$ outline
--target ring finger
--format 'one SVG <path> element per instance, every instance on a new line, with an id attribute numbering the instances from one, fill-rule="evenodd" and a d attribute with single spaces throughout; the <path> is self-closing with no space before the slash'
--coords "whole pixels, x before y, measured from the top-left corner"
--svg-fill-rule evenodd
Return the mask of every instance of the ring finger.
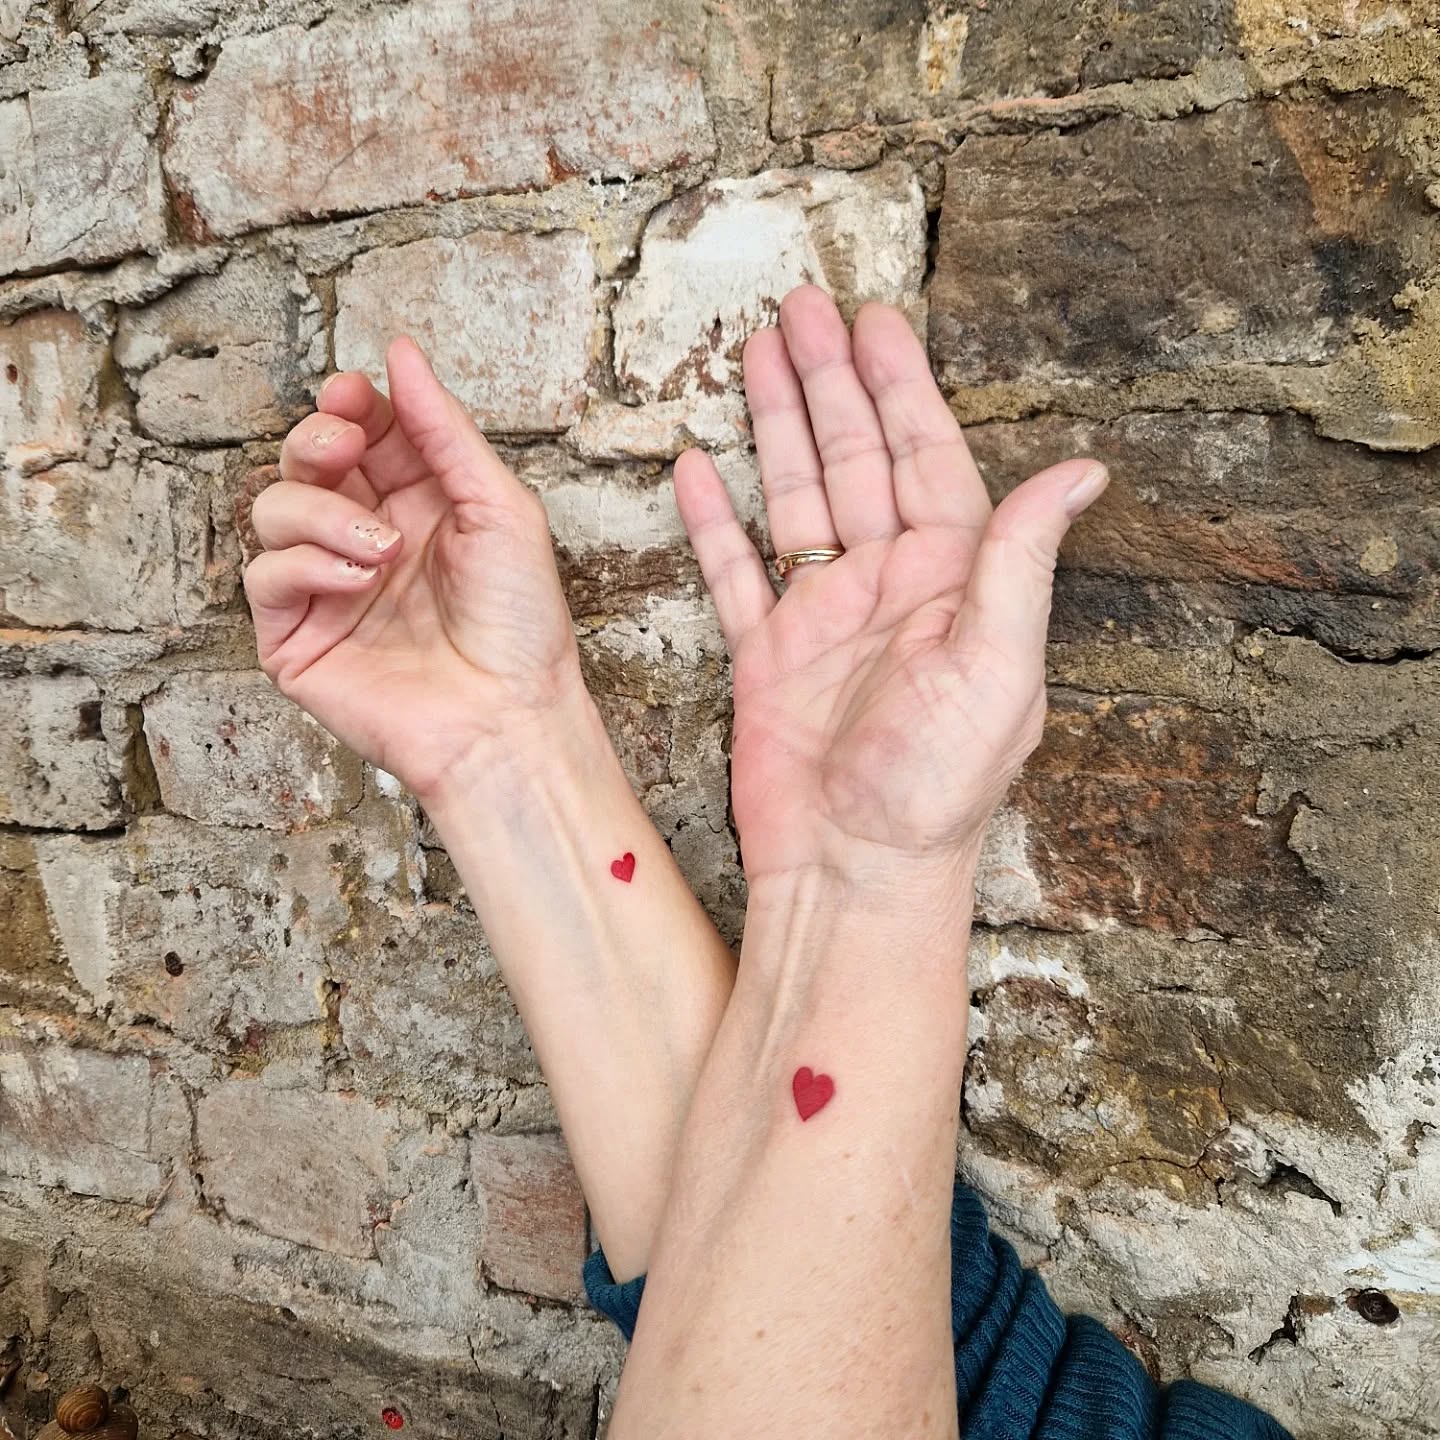
<path id="1" fill-rule="evenodd" d="M 745 388 L 750 409 L 773 546 L 777 554 L 839 544 L 802 389 L 780 331 L 770 328 L 759 331 L 747 343 L 743 355 Z M 790 582 L 821 567 L 803 566 L 791 572 Z"/>
<path id="2" fill-rule="evenodd" d="M 399 552 L 403 535 L 373 511 L 334 491 L 311 484 L 282 480 L 264 489 L 253 503 L 252 517 L 257 537 L 267 550 L 283 549 L 300 544 L 314 544 L 366 566 L 392 560 Z"/>

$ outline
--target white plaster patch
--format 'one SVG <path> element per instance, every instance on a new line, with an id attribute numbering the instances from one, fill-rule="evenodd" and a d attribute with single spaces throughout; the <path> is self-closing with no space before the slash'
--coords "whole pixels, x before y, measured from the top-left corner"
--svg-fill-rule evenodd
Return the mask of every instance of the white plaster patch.
<path id="1" fill-rule="evenodd" d="M 976 879 L 976 915 L 986 923 L 996 925 L 1033 920 L 1044 908 L 1044 889 L 1030 861 L 1027 820 L 1021 811 L 1009 805 L 1002 805 L 993 816 L 985 835 Z"/>
<path id="2" fill-rule="evenodd" d="M 859 173 L 778 170 L 747 178 L 717 180 L 659 209 L 644 233 L 639 269 L 616 302 L 614 312 L 616 373 L 635 398 L 654 400 L 731 390 L 740 380 L 740 352 L 749 334 L 777 319 L 779 301 L 795 286 L 813 282 L 833 292 L 845 310 L 868 298 L 901 305 L 918 301 L 924 268 L 926 237 L 924 198 L 912 173 L 893 165 Z"/>
<path id="3" fill-rule="evenodd" d="M 1088 997 L 1091 992 L 1085 979 L 1068 968 L 1062 955 L 1047 952 L 1037 947 L 1035 954 L 1018 953 L 1002 941 L 997 948 L 973 947 L 971 957 L 970 976 L 972 989 L 987 989 L 1014 977 L 1045 980 L 1075 997 Z M 1070 949 L 1069 941 L 1058 938 L 1056 944 Z"/>

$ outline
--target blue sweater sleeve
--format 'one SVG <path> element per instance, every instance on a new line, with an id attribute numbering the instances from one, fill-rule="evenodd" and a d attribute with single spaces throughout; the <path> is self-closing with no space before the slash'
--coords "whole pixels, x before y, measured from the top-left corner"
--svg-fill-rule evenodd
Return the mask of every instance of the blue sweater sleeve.
<path id="1" fill-rule="evenodd" d="M 1023 1269 L 1011 1244 L 991 1233 L 979 1196 L 957 1183 L 952 1214 L 952 1327 L 961 1432 L 966 1440 L 1293 1440 L 1285 1429 L 1251 1405 L 1186 1379 L 1160 1391 L 1134 1356 L 1107 1329 L 1087 1317 L 1064 1317 L 1037 1275 Z M 583 1276 L 589 1301 L 616 1324 L 628 1340 L 632 1337 L 644 1291 L 644 1276 L 620 1285 L 614 1281 L 601 1250 L 587 1260 Z"/>

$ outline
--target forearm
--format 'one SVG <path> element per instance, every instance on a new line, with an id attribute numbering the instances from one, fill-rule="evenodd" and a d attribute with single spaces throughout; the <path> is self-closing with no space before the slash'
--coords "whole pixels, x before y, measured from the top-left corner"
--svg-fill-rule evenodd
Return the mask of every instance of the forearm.
<path id="1" fill-rule="evenodd" d="M 617 1280 L 644 1271 L 671 1180 L 674 1157 L 693 1088 L 734 982 L 734 958 L 704 913 L 634 794 L 588 695 L 505 757 L 480 753 L 424 802 L 476 909 L 543 1069 L 595 1224 Z"/>
<path id="2" fill-rule="evenodd" d="M 968 1001 L 964 961 L 973 893 L 973 856 L 935 885 L 912 891 L 873 875 L 862 884 L 815 877 L 752 893 L 740 978 L 697 1087 L 612 1429 L 616 1437 L 736 1433 L 760 1436 L 952 1435 L 956 1426 L 949 1321 L 948 1228 Z M 796 1093 L 795 1076 L 803 1066 L 817 1077 Z"/>

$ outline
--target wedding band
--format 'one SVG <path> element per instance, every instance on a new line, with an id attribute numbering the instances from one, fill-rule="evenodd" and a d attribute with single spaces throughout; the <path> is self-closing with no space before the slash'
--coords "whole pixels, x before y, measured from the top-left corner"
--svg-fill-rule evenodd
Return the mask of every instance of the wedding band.
<path id="1" fill-rule="evenodd" d="M 774 564 L 777 573 L 782 580 L 787 576 L 790 570 L 803 565 L 829 562 L 839 558 L 845 553 L 842 546 L 821 546 L 789 552 L 776 557 Z"/>

